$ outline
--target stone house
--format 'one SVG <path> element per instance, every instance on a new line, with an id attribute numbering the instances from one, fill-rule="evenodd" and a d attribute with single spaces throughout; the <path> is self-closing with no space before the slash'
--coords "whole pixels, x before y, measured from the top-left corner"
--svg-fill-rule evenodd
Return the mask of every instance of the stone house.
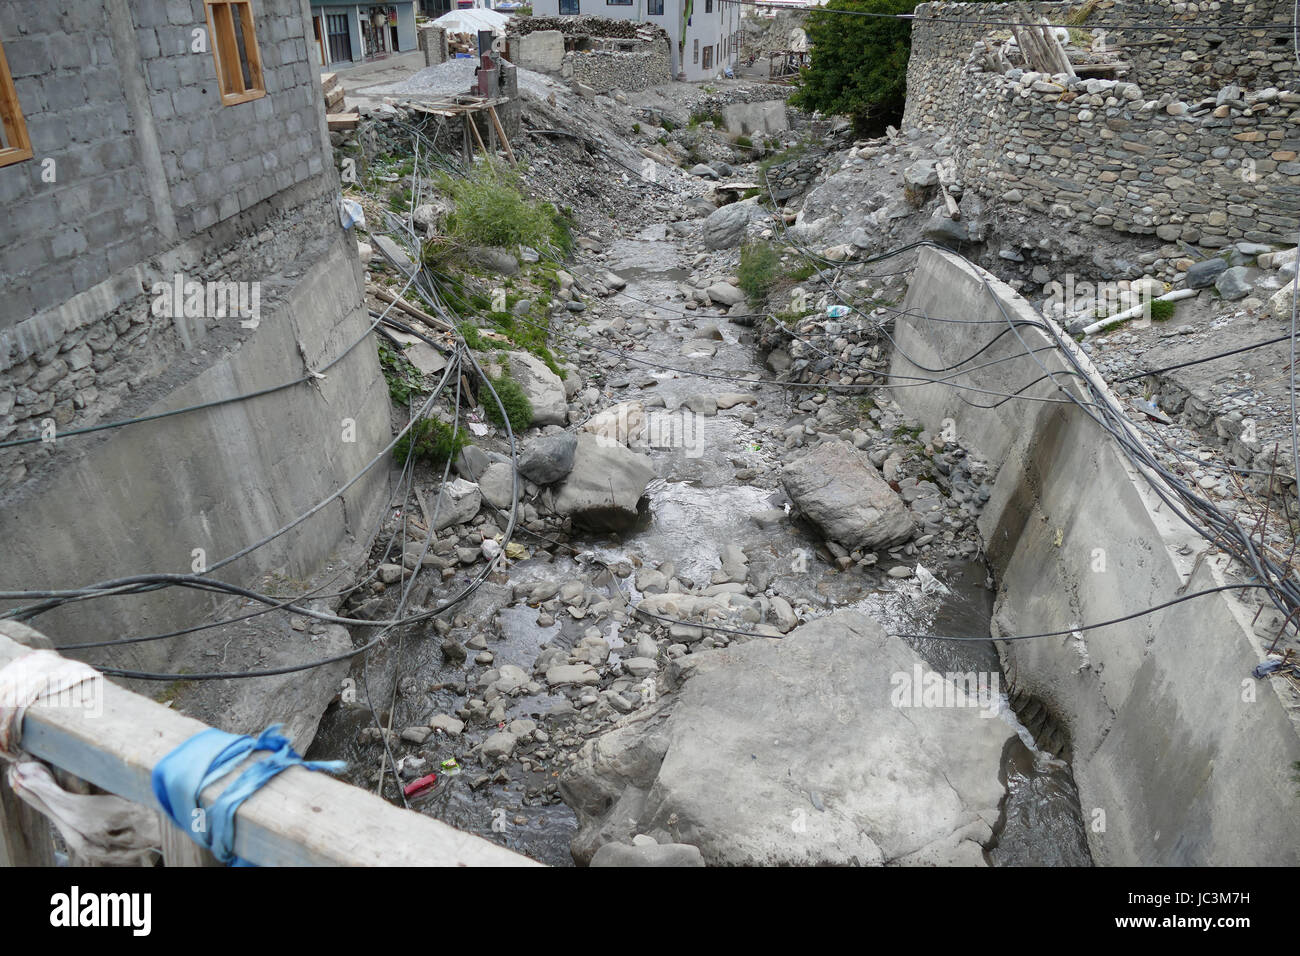
<path id="1" fill-rule="evenodd" d="M 734 68 L 739 53 L 742 6 L 726 0 L 537 0 L 532 4 L 533 16 L 544 17 L 585 15 L 650 23 L 662 28 L 670 38 L 672 72 L 679 80 L 702 81 L 716 78 L 728 68 Z"/>

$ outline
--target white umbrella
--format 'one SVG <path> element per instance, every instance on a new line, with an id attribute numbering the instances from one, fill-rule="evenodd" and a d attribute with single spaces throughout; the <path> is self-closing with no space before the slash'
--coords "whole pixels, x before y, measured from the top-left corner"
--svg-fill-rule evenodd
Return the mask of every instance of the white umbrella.
<path id="1" fill-rule="evenodd" d="M 496 33 L 504 33 L 509 17 L 496 11 L 484 9 L 466 9 L 462 10 L 454 10 L 434 20 L 434 24 L 449 33 L 461 33 L 476 34 L 481 30 L 490 30 Z"/>

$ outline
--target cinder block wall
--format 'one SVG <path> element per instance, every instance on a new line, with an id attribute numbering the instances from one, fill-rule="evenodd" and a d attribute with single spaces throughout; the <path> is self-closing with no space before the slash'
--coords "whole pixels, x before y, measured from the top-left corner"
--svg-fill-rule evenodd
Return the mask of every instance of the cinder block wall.
<path id="1" fill-rule="evenodd" d="M 307 44 L 308 0 L 253 0 L 266 96 L 228 107 L 221 103 L 211 48 L 194 52 L 195 30 L 208 30 L 203 0 L 0 0 L 0 32 L 36 154 L 32 160 L 0 168 L 0 201 L 7 227 L 0 232 L 0 441 L 32 437 L 52 420 L 58 438 L 0 450 L 0 582 L 12 588 L 84 585 L 111 576 L 152 571 L 189 572 L 195 547 L 212 562 L 279 528 L 348 480 L 391 439 L 386 391 L 372 344 L 363 340 L 321 379 L 265 397 L 151 422 L 70 437 L 69 430 L 226 398 L 298 379 L 341 356 L 368 328 L 362 274 L 353 237 L 341 229 L 318 74 Z M 254 585 L 271 569 L 305 580 L 319 563 L 363 544 L 385 480 L 380 466 L 329 510 L 221 573 Z M 211 597 L 172 589 L 128 600 L 87 604 L 42 618 L 42 627 L 58 642 L 181 626 L 215 610 Z M 174 317 L 156 307 L 155 283 L 171 283 L 178 273 L 186 280 L 259 283 L 261 323 L 246 329 L 238 316 Z M 137 665 L 204 668 L 201 644 L 163 643 L 125 651 Z M 355 440 L 340 439 L 348 422 L 355 423 Z"/>

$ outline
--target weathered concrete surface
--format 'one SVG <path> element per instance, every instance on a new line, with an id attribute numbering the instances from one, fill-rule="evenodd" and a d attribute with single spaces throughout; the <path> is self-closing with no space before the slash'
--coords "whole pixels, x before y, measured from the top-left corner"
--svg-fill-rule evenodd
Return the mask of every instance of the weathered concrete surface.
<path id="1" fill-rule="evenodd" d="M 207 567 L 283 526 L 352 478 L 391 439 L 388 398 L 373 345 L 368 339 L 320 379 L 260 398 L 60 442 L 61 467 L 0 509 L 0 578 L 11 588 L 72 586 L 149 571 L 192 572 L 200 547 Z M 241 345 L 207 359 L 173 389 L 151 386 L 153 401 L 129 411 L 144 414 L 220 399 L 291 380 L 326 364 L 364 333 L 369 321 L 361 295 L 360 267 L 352 237 L 339 231 L 326 247 L 312 251 L 314 261 Z M 381 463 L 320 513 L 217 574 L 223 579 L 280 593 L 332 562 L 336 575 L 350 557 L 365 549 L 384 503 L 386 467 Z M 222 602 L 206 592 L 171 588 L 127 598 L 74 604 L 41 616 L 40 625 L 56 644 L 168 631 L 220 613 Z M 224 658 L 203 653 L 217 637 L 201 634 L 187 639 L 130 645 L 93 653 L 94 662 L 145 670 L 216 670 Z M 293 702 L 247 679 L 228 694 L 230 707 L 245 698 L 292 710 Z M 299 661 L 328 656 L 326 643 L 285 628 Z M 255 659 L 240 666 L 232 655 L 221 669 L 255 669 Z M 344 420 L 355 420 L 355 441 L 344 441 Z M 281 661 L 276 647 L 267 654 Z"/>
<path id="2" fill-rule="evenodd" d="M 1073 638 L 1015 642 L 999 645 L 1012 684 L 1041 699 L 1070 734 L 1083 812 L 1090 824 L 1104 816 L 1104 830 L 1088 826 L 1091 853 L 1100 865 L 1294 865 L 1300 861 L 1300 816 L 1292 766 L 1300 757 L 1295 703 L 1280 696 L 1280 682 L 1255 682 L 1250 674 L 1266 650 L 1248 627 L 1251 611 L 1223 592 Z M 1074 406 L 1028 401 L 1004 403 L 994 414 L 969 407 L 951 388 L 928 386 L 896 390 L 897 402 L 933 429 L 952 418 L 962 443 L 984 455 L 1000 472 L 980 524 L 1000 586 L 994 626 L 1005 635 L 1062 629 L 1119 616 L 1171 599 L 1190 577 L 1189 592 L 1229 582 L 1221 557 L 1209 556 L 1190 574 L 1205 541 L 1170 514 L 1121 457 L 1112 440 Z M 918 375 L 902 351 L 929 367 L 948 366 L 973 353 L 997 333 L 997 324 L 936 325 L 911 316 L 935 315 L 999 322 L 1006 320 L 978 278 L 984 275 L 1011 317 L 1042 321 L 1009 287 L 951 254 L 924 249 L 898 321 L 892 374 Z M 973 372 L 959 381 L 982 388 L 1013 391 L 1042 373 L 1028 356 Z M 980 364 L 1024 351 L 1010 333 L 981 356 Z M 1048 398 L 1060 396 L 1050 383 L 1038 383 L 1023 394 Z M 1031 347 L 1044 344 L 1043 334 L 1021 326 L 1020 333 Z M 1036 353 L 1050 370 L 1065 365 L 1052 352 Z"/>
<path id="3" fill-rule="evenodd" d="M 790 128 L 784 99 L 764 102 L 730 104 L 722 107 L 722 115 L 728 132 L 747 135 L 754 133 L 776 133 Z"/>
<path id="4" fill-rule="evenodd" d="M 689 675 L 675 699 L 654 710 L 639 712 L 584 747 L 577 762 L 561 778 L 561 789 L 583 826 L 573 843 L 574 858 L 585 863 L 607 842 L 625 842 L 640 832 L 666 842 L 695 844 L 708 865 L 904 864 L 923 865 L 980 865 L 1005 791 L 999 777 L 1003 747 L 1014 734 L 1009 724 L 971 699 L 968 706 L 900 707 L 895 675 L 910 675 L 925 667 L 912 649 L 858 611 L 843 610 L 800 627 L 781 640 L 760 640 L 684 658 Z"/>

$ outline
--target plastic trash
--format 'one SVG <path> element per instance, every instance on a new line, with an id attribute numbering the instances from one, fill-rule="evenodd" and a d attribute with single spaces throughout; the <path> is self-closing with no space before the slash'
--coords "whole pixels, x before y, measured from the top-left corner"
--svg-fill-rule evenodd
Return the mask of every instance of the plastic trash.
<path id="1" fill-rule="evenodd" d="M 927 569 L 918 563 L 915 569 L 915 574 L 918 580 L 922 594 L 934 593 L 947 594 L 951 593 L 948 587 L 940 581 Z"/>
<path id="2" fill-rule="evenodd" d="M 836 305 L 827 307 L 827 317 L 834 319 L 843 318 L 849 315 L 851 310 L 848 306 L 842 305 Z"/>
<path id="3" fill-rule="evenodd" d="M 349 230 L 356 226 L 366 227 L 364 212 L 360 203 L 354 200 L 346 198 L 340 198 L 340 219 L 343 229 Z"/>
<path id="4" fill-rule="evenodd" d="M 420 793 L 434 786 L 437 781 L 437 774 L 429 774 L 413 781 L 405 786 L 403 791 L 405 796 L 409 797 Z"/>

